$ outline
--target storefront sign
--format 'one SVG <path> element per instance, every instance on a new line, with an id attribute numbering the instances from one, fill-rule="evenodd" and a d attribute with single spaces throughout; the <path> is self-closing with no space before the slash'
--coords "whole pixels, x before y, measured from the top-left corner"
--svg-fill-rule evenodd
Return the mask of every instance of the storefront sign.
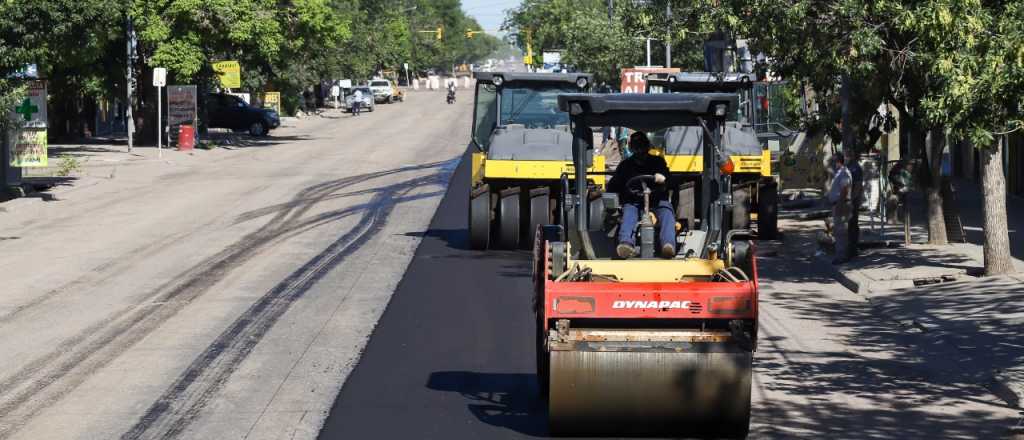
<path id="1" fill-rule="evenodd" d="M 238 61 L 221 61 L 213 64 L 213 70 L 217 73 L 220 78 L 221 86 L 228 89 L 241 88 L 240 69 L 240 65 Z"/>
<path id="2" fill-rule="evenodd" d="M 280 92 L 266 92 L 263 96 L 263 104 L 264 108 L 272 109 L 279 114 L 281 113 L 281 103 Z"/>
<path id="3" fill-rule="evenodd" d="M 13 108 L 14 117 L 22 128 L 13 131 L 9 140 L 9 145 L 11 146 L 10 167 L 47 167 L 47 95 L 46 85 L 44 81 L 28 81 L 26 85 L 26 97 Z"/>
<path id="4" fill-rule="evenodd" d="M 648 67 L 636 67 L 632 68 L 623 68 L 621 74 L 621 93 L 645 93 L 646 80 L 645 82 L 646 75 L 654 73 L 676 73 L 680 72 L 680 68 Z"/>
<path id="5" fill-rule="evenodd" d="M 168 115 L 168 126 L 173 127 L 184 124 L 195 126 L 197 118 L 197 90 L 195 85 L 173 85 L 167 87 Z"/>

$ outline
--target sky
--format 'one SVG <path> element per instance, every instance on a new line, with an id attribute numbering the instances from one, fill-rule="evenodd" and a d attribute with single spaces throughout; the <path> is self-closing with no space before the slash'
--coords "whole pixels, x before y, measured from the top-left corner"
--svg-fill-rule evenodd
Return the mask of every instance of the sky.
<path id="1" fill-rule="evenodd" d="M 478 21 L 485 31 L 489 33 L 496 34 L 504 20 L 505 15 L 504 11 L 518 6 L 522 0 L 462 0 L 462 9 L 470 16 L 474 18 Z"/>

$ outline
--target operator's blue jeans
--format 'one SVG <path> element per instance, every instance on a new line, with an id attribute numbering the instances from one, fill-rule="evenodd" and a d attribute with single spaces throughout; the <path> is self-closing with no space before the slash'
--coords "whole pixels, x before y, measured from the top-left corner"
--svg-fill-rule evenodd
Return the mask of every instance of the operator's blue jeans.
<path id="1" fill-rule="evenodd" d="M 669 244 L 675 245 L 675 220 L 673 207 L 669 201 L 660 201 L 653 208 L 658 223 L 655 226 L 657 229 L 660 245 Z M 634 233 L 642 210 L 642 204 L 638 203 L 627 203 L 622 206 L 623 217 L 618 236 L 618 242 L 636 246 Z"/>

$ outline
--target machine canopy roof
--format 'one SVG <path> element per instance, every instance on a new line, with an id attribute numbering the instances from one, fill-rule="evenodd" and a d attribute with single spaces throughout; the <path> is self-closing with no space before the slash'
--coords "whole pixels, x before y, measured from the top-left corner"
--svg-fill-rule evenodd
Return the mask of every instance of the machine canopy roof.
<path id="1" fill-rule="evenodd" d="M 479 82 L 492 83 L 495 76 L 501 76 L 505 84 L 519 82 L 551 82 L 576 84 L 578 79 L 582 77 L 587 79 L 588 83 L 592 81 L 592 75 L 588 73 L 544 73 L 522 72 L 476 72 L 472 75 Z"/>
<path id="2" fill-rule="evenodd" d="M 675 93 L 673 94 L 563 94 L 558 97 L 559 110 L 569 113 L 574 122 L 592 127 L 609 126 L 628 127 L 635 130 L 652 131 L 675 126 L 692 126 L 699 125 L 698 119 L 703 117 L 710 118 L 715 117 L 717 105 L 726 105 L 725 114 L 736 109 L 738 105 L 738 97 L 731 93 Z"/>

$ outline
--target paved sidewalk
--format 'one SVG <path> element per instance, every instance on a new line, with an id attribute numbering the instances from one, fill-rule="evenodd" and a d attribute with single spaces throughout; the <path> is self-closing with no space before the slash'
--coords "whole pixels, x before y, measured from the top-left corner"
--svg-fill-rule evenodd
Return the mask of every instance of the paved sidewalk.
<path id="1" fill-rule="evenodd" d="M 831 265 L 832 256 L 821 251 L 815 236 L 824 228 L 820 204 L 798 210 L 783 211 L 782 217 L 788 246 L 795 246 L 820 263 L 833 268 L 833 276 L 847 288 L 865 297 L 877 312 L 909 331 L 921 333 L 929 346 L 925 348 L 936 371 L 953 372 L 963 380 L 983 385 L 1012 406 L 1021 408 L 1024 400 L 1024 261 L 1020 260 L 1024 245 L 1012 243 L 1018 274 L 996 277 L 981 277 L 983 267 L 980 196 L 977 186 L 963 185 L 958 195 L 969 242 L 940 246 L 927 245 L 927 232 L 921 199 L 917 198 L 912 211 L 916 215 L 911 230 L 912 244 L 904 245 L 903 226 L 888 225 L 883 229 L 876 223 L 874 230 L 868 216 L 861 216 L 862 242 L 865 248 L 857 259 L 839 266 Z M 1010 200 L 1008 204 L 1011 240 L 1024 226 L 1024 204 Z"/>
<path id="2" fill-rule="evenodd" d="M 55 201 L 72 192 L 121 178 L 129 178 L 140 175 L 152 177 L 175 172 L 204 163 L 232 158 L 237 150 L 256 150 L 309 138 L 317 134 L 313 128 L 321 121 L 329 119 L 340 119 L 345 116 L 341 110 L 323 109 L 322 114 L 300 118 L 283 118 L 282 126 L 272 131 L 269 136 L 256 138 L 242 133 L 236 133 L 223 129 L 213 129 L 201 139 L 214 145 L 209 149 L 198 148 L 188 151 L 179 151 L 166 145 L 159 152 L 155 145 L 137 145 L 129 154 L 125 137 L 102 137 L 83 140 L 79 142 L 50 144 L 48 148 L 48 166 L 41 168 L 23 168 L 23 185 L 26 189 L 26 197 L 10 199 L 0 190 L 0 212 L 11 212 L 18 209 L 23 205 L 31 205 L 39 201 Z"/>

